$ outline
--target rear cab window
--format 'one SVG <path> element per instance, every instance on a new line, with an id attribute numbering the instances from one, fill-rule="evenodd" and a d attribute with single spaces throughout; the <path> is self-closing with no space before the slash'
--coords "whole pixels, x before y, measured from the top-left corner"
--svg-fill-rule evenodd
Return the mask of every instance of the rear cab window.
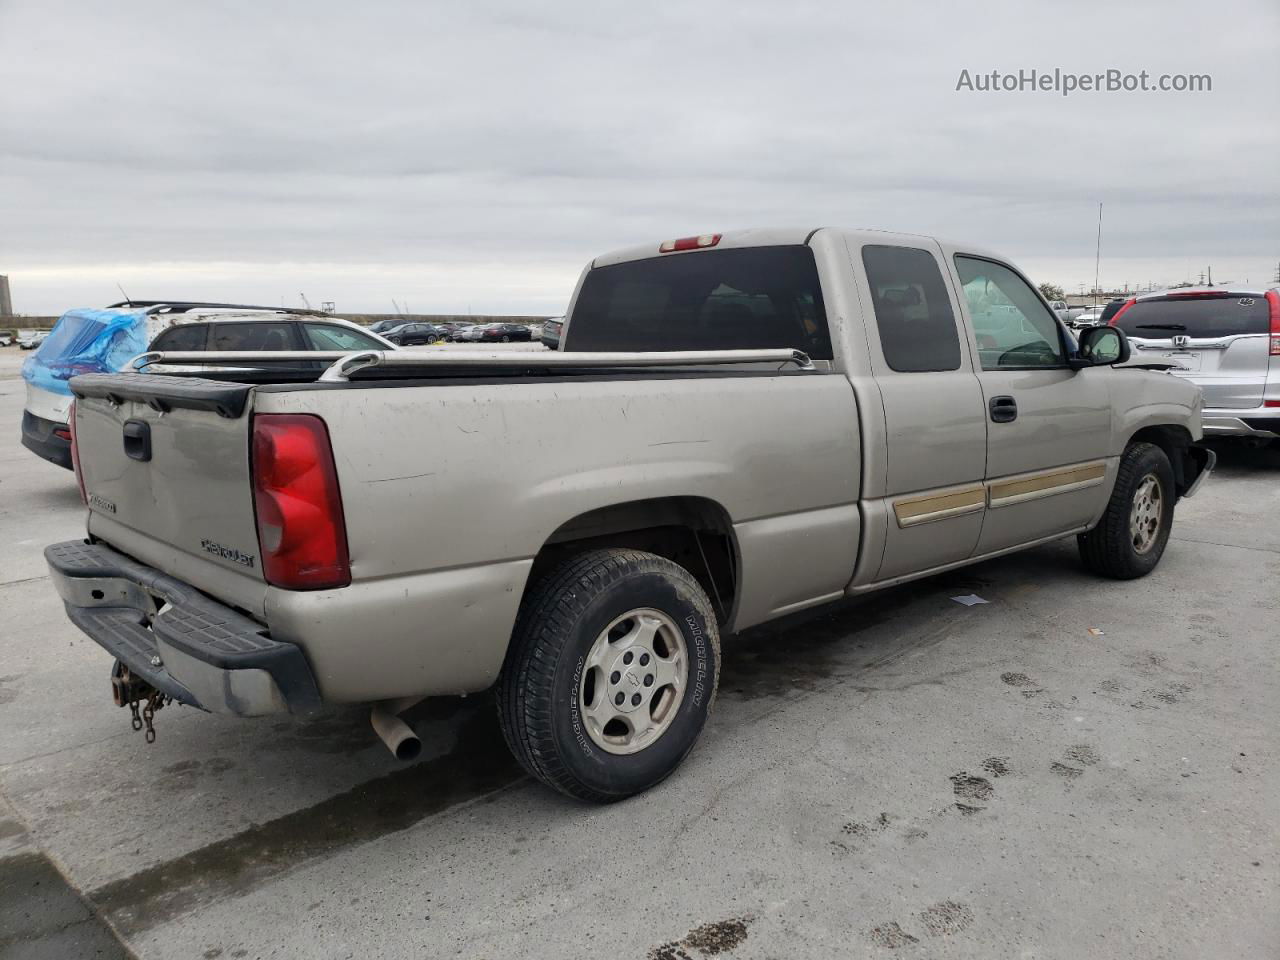
<path id="1" fill-rule="evenodd" d="M 1173 296 L 1149 300 L 1139 300 L 1118 316 L 1115 324 L 1129 336 L 1142 339 L 1169 339 L 1175 336 L 1185 336 L 1198 339 L 1213 339 L 1231 336 L 1270 333 L 1269 306 L 1265 297 L 1235 294 Z"/>
<path id="2" fill-rule="evenodd" d="M 832 360 L 832 350 L 818 274 L 812 250 L 803 244 L 676 253 L 595 268 L 587 273 L 566 329 L 564 349 L 572 351 L 661 351 L 792 348 L 802 350 L 815 359 Z"/>

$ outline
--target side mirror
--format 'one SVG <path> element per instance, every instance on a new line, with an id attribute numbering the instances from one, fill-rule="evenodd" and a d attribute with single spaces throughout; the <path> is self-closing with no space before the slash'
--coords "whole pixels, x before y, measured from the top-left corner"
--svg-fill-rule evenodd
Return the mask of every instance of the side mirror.
<path id="1" fill-rule="evenodd" d="M 1078 369 L 1093 366 L 1115 365 L 1128 362 L 1131 352 L 1127 337 L 1123 331 L 1115 326 L 1090 326 L 1079 334 L 1077 355 L 1071 360 L 1071 367 Z"/>

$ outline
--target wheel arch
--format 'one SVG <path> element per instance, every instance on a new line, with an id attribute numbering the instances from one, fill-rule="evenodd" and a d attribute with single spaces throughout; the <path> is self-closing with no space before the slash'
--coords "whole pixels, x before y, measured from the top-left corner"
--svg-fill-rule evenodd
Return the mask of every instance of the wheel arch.
<path id="1" fill-rule="evenodd" d="M 1156 424 L 1145 426 L 1135 431 L 1126 442 L 1126 448 L 1136 443 L 1150 443 L 1160 448 L 1167 456 L 1173 469 L 1176 493 L 1180 497 L 1192 486 L 1203 468 L 1203 460 L 1194 455 L 1193 446 L 1194 439 L 1187 427 L 1177 424 Z"/>
<path id="2" fill-rule="evenodd" d="M 563 522 L 548 537 L 536 555 L 525 591 L 549 569 L 574 553 L 605 547 L 629 547 L 662 556 L 688 569 L 709 596 L 722 626 L 732 622 L 737 602 L 742 560 L 730 513 L 719 502 L 700 496 L 670 496 L 619 502 L 586 511 Z"/>

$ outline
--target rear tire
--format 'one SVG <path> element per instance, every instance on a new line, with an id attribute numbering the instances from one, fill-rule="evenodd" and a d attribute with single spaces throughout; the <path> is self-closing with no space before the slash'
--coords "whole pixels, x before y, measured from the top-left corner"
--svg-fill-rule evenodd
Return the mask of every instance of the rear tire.
<path id="1" fill-rule="evenodd" d="M 1077 537 L 1081 561 L 1092 572 L 1114 579 L 1132 579 L 1144 576 L 1156 567 L 1165 549 L 1171 530 L 1176 497 L 1173 472 L 1167 456 L 1162 449 L 1152 444 L 1141 442 L 1128 446 L 1120 460 L 1115 487 L 1102 518 L 1093 530 Z"/>
<path id="2" fill-rule="evenodd" d="M 560 792 L 588 802 L 613 802 L 639 793 L 661 782 L 679 766 L 699 738 L 715 699 L 719 669 L 719 639 L 715 615 L 705 593 L 689 571 L 665 558 L 631 549 L 592 550 L 566 559 L 543 575 L 524 597 L 507 658 L 498 681 L 498 715 L 509 747 L 526 771 Z"/>

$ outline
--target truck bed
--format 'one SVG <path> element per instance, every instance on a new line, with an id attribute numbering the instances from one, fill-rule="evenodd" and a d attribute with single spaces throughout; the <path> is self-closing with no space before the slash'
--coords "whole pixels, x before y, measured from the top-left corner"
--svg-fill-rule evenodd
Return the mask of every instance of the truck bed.
<path id="1" fill-rule="evenodd" d="M 698 504 L 723 512 L 734 535 L 740 600 L 727 613 L 736 628 L 841 594 L 855 566 L 859 532 L 860 445 L 853 389 L 846 377 L 812 369 L 787 350 L 764 361 L 721 353 L 687 358 L 599 359 L 557 354 L 462 363 L 402 358 L 381 365 L 353 365 L 346 379 L 324 379 L 322 371 L 235 371 L 235 379 L 157 374 L 92 375 L 76 379 L 78 440 L 84 452 L 90 534 L 145 564 L 164 570 L 266 625 L 271 638 L 305 648 L 325 701 L 360 701 L 484 689 L 496 676 L 533 559 L 547 543 L 623 503 Z M 253 418 L 266 413 L 319 416 L 331 437 L 350 554 L 351 585 L 329 591 L 280 590 L 266 583 L 257 556 L 249 449 Z M 135 461 L 122 450 L 120 432 L 129 420 L 148 424 L 152 459 Z"/>

